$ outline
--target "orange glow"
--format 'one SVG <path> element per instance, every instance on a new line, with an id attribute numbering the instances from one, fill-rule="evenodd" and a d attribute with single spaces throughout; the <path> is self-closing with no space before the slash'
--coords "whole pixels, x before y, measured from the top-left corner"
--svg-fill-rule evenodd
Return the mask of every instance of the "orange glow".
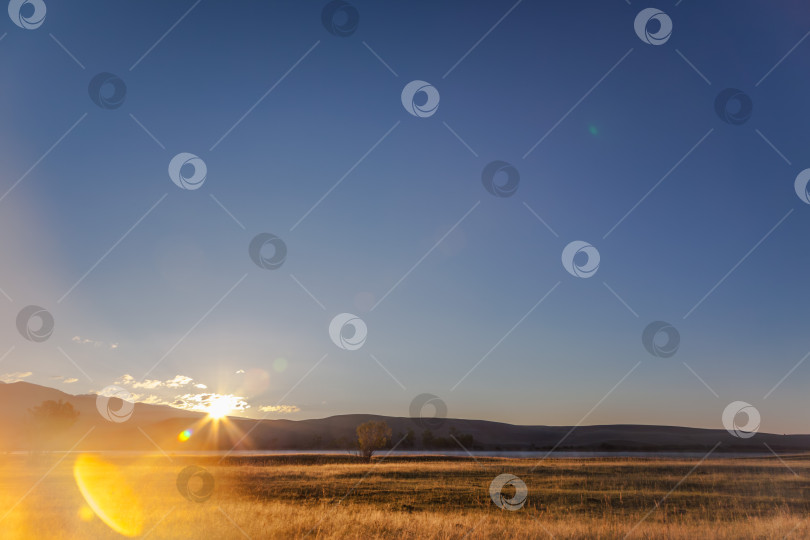
<path id="1" fill-rule="evenodd" d="M 108 463 L 93 455 L 82 454 L 77 459 L 74 465 L 74 477 L 80 491 L 90 509 L 106 524 L 121 535 L 132 537 L 137 536 L 142 533 L 144 519 L 140 501 L 124 476 L 115 465 Z M 86 513 L 83 508 L 80 512 L 84 520 L 82 512 Z"/>
<path id="2" fill-rule="evenodd" d="M 88 522 L 92 520 L 95 516 L 94 511 L 90 507 L 86 505 L 82 505 L 78 512 L 79 518 L 83 521 Z"/>

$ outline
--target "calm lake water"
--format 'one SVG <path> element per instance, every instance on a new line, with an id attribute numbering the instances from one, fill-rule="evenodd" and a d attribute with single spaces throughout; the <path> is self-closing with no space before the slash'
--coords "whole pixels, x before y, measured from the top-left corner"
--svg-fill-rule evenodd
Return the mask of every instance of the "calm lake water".
<path id="1" fill-rule="evenodd" d="M 462 451 L 394 451 L 389 454 L 381 452 L 375 455 L 408 456 L 497 457 L 510 458 L 533 458 L 538 459 L 546 457 L 550 459 L 593 458 L 621 458 L 625 457 L 646 458 L 703 458 L 706 452 L 589 452 L 555 451 L 551 453 L 540 451 L 474 451 L 469 453 Z M 330 450 L 269 450 L 265 451 L 237 451 L 229 453 L 221 451 L 198 451 L 166 452 L 171 456 L 197 456 L 214 457 L 227 455 L 239 457 L 250 456 L 270 456 L 311 454 L 330 455 L 354 455 L 346 451 Z M 715 452 L 710 456 L 714 459 L 731 458 L 744 458 L 775 457 L 770 453 L 741 453 L 733 452 L 727 453 Z M 157 452 L 101 451 L 92 453 L 114 456 L 136 456 L 146 453 L 161 455 Z M 13 455 L 23 455 L 29 452 L 9 452 Z M 70 452 L 76 454 L 83 452 Z"/>
<path id="2" fill-rule="evenodd" d="M 409 455 L 424 456 L 485 457 L 520 458 L 596 458 L 615 457 L 662 458 L 701 458 L 707 453 L 703 452 L 591 452 L 556 451 L 549 454 L 548 451 L 475 451 L 469 452 L 448 450 L 450 451 L 394 451 L 389 454 L 384 451 L 374 455 L 409 456 Z M 269 455 L 312 454 L 349 455 L 347 451 L 270 451 L 248 452 L 234 452 L 229 455 Z M 773 456 L 768 453 L 714 453 L 712 457 L 760 457 Z M 221 452 L 211 452 L 212 455 L 221 455 Z M 209 453 L 201 451 L 201 456 Z"/>

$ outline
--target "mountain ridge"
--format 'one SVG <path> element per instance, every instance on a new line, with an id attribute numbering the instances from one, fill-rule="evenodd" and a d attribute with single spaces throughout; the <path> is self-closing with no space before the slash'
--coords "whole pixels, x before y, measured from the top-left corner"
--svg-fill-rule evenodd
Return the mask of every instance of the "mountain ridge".
<path id="1" fill-rule="evenodd" d="M 452 450 L 500 450 L 645 451 L 707 451 L 720 442 L 717 452 L 770 452 L 768 446 L 777 451 L 790 452 L 810 451 L 810 435 L 800 434 L 783 435 L 759 433 L 748 439 L 737 438 L 723 429 L 630 424 L 576 426 L 520 425 L 484 420 L 447 418 L 427 420 L 357 413 L 302 420 L 228 417 L 227 421 L 212 423 L 205 413 L 178 409 L 169 406 L 136 403 L 131 418 L 119 423 L 105 420 L 96 409 L 96 394 L 73 395 L 54 388 L 19 381 L 0 384 L 0 406 L 4 412 L 0 417 L 0 429 L 5 435 L 0 442 L 0 450 L 30 450 L 34 447 L 29 409 L 46 400 L 61 400 L 71 403 L 80 414 L 75 424 L 63 432 L 55 449 L 66 450 L 81 440 L 73 450 L 182 451 L 187 450 L 294 450 L 347 449 L 354 443 L 356 426 L 369 420 L 384 421 L 391 427 L 397 450 L 421 449 Z M 193 431 L 188 441 L 181 441 L 177 436 L 185 430 Z"/>

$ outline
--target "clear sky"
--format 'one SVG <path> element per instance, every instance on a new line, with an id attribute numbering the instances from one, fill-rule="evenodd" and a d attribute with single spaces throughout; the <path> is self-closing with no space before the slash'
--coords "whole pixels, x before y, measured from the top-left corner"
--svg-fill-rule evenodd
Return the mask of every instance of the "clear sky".
<path id="1" fill-rule="evenodd" d="M 746 401 L 761 411 L 763 432 L 810 432 L 805 408 L 810 361 L 772 388 L 810 351 L 808 285 L 810 208 L 794 191 L 794 178 L 810 164 L 809 5 L 798 0 L 763 3 L 675 1 L 507 2 L 355 0 L 334 15 L 336 33 L 352 25 L 351 8 L 358 14 L 357 26 L 335 36 L 323 23 L 324 2 L 47 1 L 46 17 L 36 29 L 21 28 L 6 16 L 0 22 L 0 254 L 1 374 L 79 394 L 122 383 L 144 400 L 198 402 L 209 392 L 240 397 L 246 415 L 297 419 L 361 412 L 407 417 L 412 399 L 426 391 L 442 398 L 450 416 L 529 424 L 641 423 L 720 427 L 722 410 L 732 401 Z M 340 349 L 330 338 L 329 322 L 340 313 L 352 313 L 367 325 L 367 339 L 357 350 Z M 586 241 L 600 253 L 599 269 L 588 279 L 567 273 L 560 256 L 571 241 Z M 679 349 L 669 357 L 653 357 L 642 344 L 642 331 L 653 321 L 667 321 L 679 332 Z M 17 314 L 28 305 L 43 306 L 54 318 L 53 334 L 41 343 L 25 339 L 17 329 Z M 180 189 L 169 176 L 169 162 L 181 152 L 197 155 L 208 170 L 199 189 Z M 288 254 L 278 269 L 260 268 L 247 253 L 252 238 L 268 232 L 283 240 Z M 671 36 L 656 46 L 637 35 L 633 20 L 645 7 L 659 8 L 672 23 Z M 512 196 L 497 197 L 484 188 L 481 171 L 496 159 L 512 165 L 520 180 Z M 434 86 L 439 107 L 419 118 L 404 108 L 401 92 L 414 79 Z M 739 89 L 754 106 L 738 125 L 721 120 L 714 100 L 725 88 Z M 108 110 L 91 101 L 87 85 L 105 71 L 119 77 L 127 88 L 122 102 L 103 87 Z M 641 36 L 660 36 L 660 17 L 642 28 Z"/>

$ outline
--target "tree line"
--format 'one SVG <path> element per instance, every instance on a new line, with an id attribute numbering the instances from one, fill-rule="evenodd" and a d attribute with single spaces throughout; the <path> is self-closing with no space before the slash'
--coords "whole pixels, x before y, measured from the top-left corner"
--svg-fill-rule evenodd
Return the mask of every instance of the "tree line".
<path id="1" fill-rule="evenodd" d="M 362 424 L 356 430 L 357 435 L 356 448 L 360 457 L 369 460 L 375 452 L 388 449 L 408 450 L 417 448 L 416 434 L 413 429 L 409 429 L 405 434 L 398 432 L 397 436 L 393 437 L 391 428 L 384 422 L 369 421 Z M 472 450 L 475 446 L 474 435 L 461 433 L 451 426 L 448 437 L 438 437 L 429 429 L 423 430 L 421 434 L 421 449 L 432 450 Z"/>

